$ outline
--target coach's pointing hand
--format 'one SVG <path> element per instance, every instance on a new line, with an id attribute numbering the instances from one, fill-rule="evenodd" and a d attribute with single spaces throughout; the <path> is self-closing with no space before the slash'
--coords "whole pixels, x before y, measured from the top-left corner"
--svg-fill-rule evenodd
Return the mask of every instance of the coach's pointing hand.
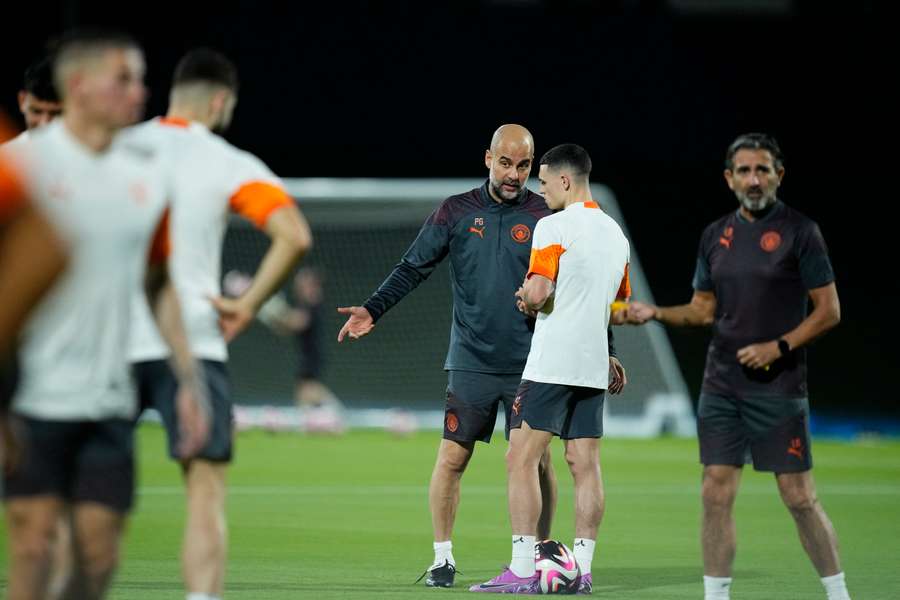
<path id="1" fill-rule="evenodd" d="M 374 322 L 370 314 L 366 308 L 358 306 L 353 306 L 349 307 L 338 307 L 337 311 L 342 314 L 350 315 L 338 334 L 337 341 L 342 342 L 347 335 L 354 340 L 366 335 L 374 328 Z"/>

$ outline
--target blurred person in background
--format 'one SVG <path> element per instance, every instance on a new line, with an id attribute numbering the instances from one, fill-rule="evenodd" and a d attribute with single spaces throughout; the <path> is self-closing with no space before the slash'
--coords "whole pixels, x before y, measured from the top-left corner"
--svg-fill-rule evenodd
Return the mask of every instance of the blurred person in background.
<path id="1" fill-rule="evenodd" d="M 304 267 L 299 269 L 293 280 L 293 303 L 289 303 L 282 294 L 274 295 L 260 311 L 258 318 L 280 335 L 290 335 L 294 337 L 298 361 L 295 376 L 295 403 L 302 412 L 305 430 L 313 432 L 340 433 L 344 431 L 343 405 L 334 393 L 321 380 L 323 364 L 323 317 L 322 313 L 323 295 L 322 276 L 316 268 Z"/>
<path id="2" fill-rule="evenodd" d="M 52 56 L 44 56 L 31 64 L 25 71 L 22 88 L 18 94 L 18 105 L 26 125 L 26 130 L 9 142 L 15 144 L 21 142 L 29 137 L 30 131 L 49 123 L 62 113 L 62 105 L 53 84 Z"/>
<path id="3" fill-rule="evenodd" d="M 743 465 L 751 460 L 755 470 L 774 473 L 778 490 L 796 525 L 803 547 L 820 576 L 829 600 L 849 600 L 840 560 L 836 533 L 817 496 L 812 470 L 805 347 L 840 322 L 840 305 L 826 245 L 817 223 L 779 200 L 777 193 L 785 173 L 783 156 L 777 141 L 766 134 L 752 133 L 739 136 L 727 149 L 724 176 L 740 206 L 708 226 L 701 237 L 690 304 L 662 307 L 634 301 L 616 316 L 638 325 L 653 320 L 672 326 L 713 326 L 698 409 L 698 433 L 703 470 L 702 491 L 703 507 L 702 538 L 706 600 L 728 600 L 737 539 L 732 507 L 738 492 Z"/>

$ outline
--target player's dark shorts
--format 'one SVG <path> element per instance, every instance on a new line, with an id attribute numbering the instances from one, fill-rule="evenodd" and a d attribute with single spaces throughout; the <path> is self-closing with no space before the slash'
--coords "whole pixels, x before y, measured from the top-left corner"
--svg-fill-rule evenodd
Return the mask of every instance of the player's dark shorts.
<path id="1" fill-rule="evenodd" d="M 755 470 L 779 473 L 803 472 L 812 468 L 809 428 L 809 408 L 808 399 L 779 396 L 732 397 L 702 392 L 698 408 L 698 435 L 700 443 L 700 460 L 703 465 L 728 465 L 741 466 L 752 461 Z"/>
<path id="2" fill-rule="evenodd" d="M 134 491 L 134 464 L 133 421 L 126 419 L 113 419 L 97 421 L 53 421 L 13 416 L 13 426 L 20 451 L 18 465 L 13 472 L 4 475 L 3 494 L 5 500 L 46 495 L 56 496 L 74 504 L 85 502 L 97 503 L 121 513 L 127 513 L 133 505 Z"/>
<path id="3" fill-rule="evenodd" d="M 159 360 L 134 363 L 134 375 L 136 379 L 141 408 L 154 408 L 159 412 L 167 432 L 169 453 L 173 459 L 180 460 L 178 454 L 179 432 L 175 403 L 178 386 L 177 380 L 167 361 Z M 209 441 L 196 457 L 213 462 L 230 462 L 232 458 L 234 423 L 229 380 L 225 364 L 217 361 L 201 360 L 212 410 L 212 420 Z"/>
<path id="4" fill-rule="evenodd" d="M 520 428 L 523 421 L 533 429 L 551 432 L 562 439 L 601 438 L 603 433 L 603 408 L 605 393 L 603 389 L 537 382 L 522 379 L 511 411 L 510 428 Z"/>
<path id="5" fill-rule="evenodd" d="M 521 375 L 509 374 L 497 374 L 450 370 L 448 374 L 448 380 L 443 439 L 461 442 L 481 441 L 489 444 L 494 430 L 499 407 L 502 402 L 506 421 L 506 438 L 509 432 L 509 415 L 516 393 Z"/>

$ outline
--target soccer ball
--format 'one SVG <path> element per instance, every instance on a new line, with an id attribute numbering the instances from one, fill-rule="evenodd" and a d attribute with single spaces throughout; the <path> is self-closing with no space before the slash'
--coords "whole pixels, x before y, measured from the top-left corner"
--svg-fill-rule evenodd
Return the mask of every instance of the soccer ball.
<path id="1" fill-rule="evenodd" d="M 541 593 L 546 594 L 574 594 L 577 590 L 577 583 L 580 571 L 573 553 L 568 547 L 559 541 L 551 540 L 546 540 L 537 544 L 535 549 L 536 561 L 536 571 L 539 577 Z"/>

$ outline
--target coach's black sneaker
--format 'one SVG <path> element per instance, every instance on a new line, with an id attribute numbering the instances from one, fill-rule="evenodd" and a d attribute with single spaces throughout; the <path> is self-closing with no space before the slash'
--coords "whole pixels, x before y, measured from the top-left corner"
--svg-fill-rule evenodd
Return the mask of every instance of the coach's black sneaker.
<path id="1" fill-rule="evenodd" d="M 457 572 L 455 565 L 446 560 L 444 564 L 439 566 L 431 566 L 417 579 L 415 583 L 420 582 L 424 576 L 425 582 L 427 587 L 439 587 L 448 588 L 453 587 L 455 575 Z"/>

